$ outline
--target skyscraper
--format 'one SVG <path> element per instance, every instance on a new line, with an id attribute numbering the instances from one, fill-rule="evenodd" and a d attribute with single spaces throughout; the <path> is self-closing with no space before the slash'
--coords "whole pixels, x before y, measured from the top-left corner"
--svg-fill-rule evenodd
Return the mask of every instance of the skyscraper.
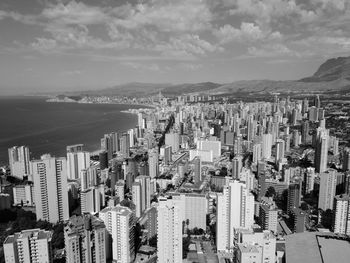
<path id="1" fill-rule="evenodd" d="M 237 156 L 233 158 L 232 163 L 232 178 L 234 179 L 238 179 L 240 178 L 240 174 L 242 169 L 242 156 Z"/>
<path id="2" fill-rule="evenodd" d="M 282 159 L 283 157 L 284 159 L 285 145 L 285 141 L 281 139 L 277 139 L 276 142 L 276 150 L 275 163 L 279 163 L 277 162 Z"/>
<path id="3" fill-rule="evenodd" d="M 67 181 L 67 162 L 65 158 L 56 158 L 49 155 L 43 155 L 40 160 L 34 160 L 30 162 L 31 168 L 33 174 L 36 212 L 37 219 L 45 220 L 54 223 L 65 220 L 69 218 L 68 194 Z"/>
<path id="4" fill-rule="evenodd" d="M 267 159 L 269 159 L 271 157 L 272 139 L 272 135 L 270 134 L 263 134 L 262 137 L 262 158 Z"/>
<path id="5" fill-rule="evenodd" d="M 158 151 L 155 149 L 149 151 L 148 156 L 149 174 L 151 178 L 153 178 L 157 177 L 159 173 L 159 158 Z"/>
<path id="6" fill-rule="evenodd" d="M 141 217 L 142 213 L 142 200 L 141 187 L 141 183 L 139 182 L 134 182 L 132 185 L 132 202 L 134 203 L 135 207 L 135 214 L 137 218 Z"/>
<path id="7" fill-rule="evenodd" d="M 150 177 L 148 176 L 142 175 L 135 177 L 135 183 L 140 183 L 141 189 L 141 209 L 142 213 L 144 211 L 150 207 L 151 194 L 150 185 Z"/>
<path id="8" fill-rule="evenodd" d="M 233 249 L 234 234 L 234 230 L 240 228 L 250 228 L 254 223 L 254 197 L 247 189 L 246 185 L 236 180 L 232 181 L 231 179 L 224 187 L 222 194 L 218 194 L 217 201 L 217 251 L 225 251 Z"/>
<path id="9" fill-rule="evenodd" d="M 134 261 L 135 255 L 135 246 L 134 242 L 135 234 L 135 215 L 129 208 L 122 206 L 118 205 L 114 207 L 108 207 L 99 212 L 99 216 L 104 222 L 108 232 L 111 237 L 113 261 L 120 263 L 129 263 Z"/>
<path id="10" fill-rule="evenodd" d="M 158 254 L 158 263 L 175 263 L 182 262 L 182 221 L 185 219 L 181 217 L 181 207 L 177 200 L 162 198 L 162 196 L 159 200 L 159 204 L 157 208 L 157 229 L 158 237 L 157 242 Z"/>
<path id="11" fill-rule="evenodd" d="M 344 194 L 342 195 L 335 196 L 334 204 L 334 208 L 333 210 L 335 214 L 334 213 L 333 227 L 333 231 L 334 233 L 350 235 L 350 199 L 349 195 Z"/>
<path id="12" fill-rule="evenodd" d="M 300 183 L 293 183 L 295 184 L 290 184 L 288 190 L 287 209 L 287 213 L 289 214 L 294 207 L 297 208 L 299 208 L 301 199 L 301 194 Z"/>
<path id="13" fill-rule="evenodd" d="M 166 145 L 170 145 L 172 147 L 172 151 L 175 152 L 177 152 L 179 149 L 179 134 L 177 133 L 166 133 L 165 136 L 165 143 Z"/>
<path id="14" fill-rule="evenodd" d="M 84 214 L 79 216 L 74 215 L 65 223 L 64 232 L 66 259 L 66 263 L 103 263 L 107 262 L 107 233 L 105 225 L 102 220 L 92 215 L 88 214 Z"/>
<path id="15" fill-rule="evenodd" d="M 194 170 L 193 168 L 193 179 L 194 183 L 198 183 L 202 180 L 201 175 L 201 161 L 200 156 L 199 158 L 198 156 L 193 159 Z"/>
<path id="16" fill-rule="evenodd" d="M 52 236 L 52 232 L 39 229 L 30 229 L 28 230 L 24 230 L 13 235 L 8 236 L 5 240 L 3 246 L 4 250 L 5 262 L 8 263 L 25 263 L 30 262 L 45 263 L 49 263 L 53 262 L 53 255 L 51 241 Z"/>
<path id="17" fill-rule="evenodd" d="M 28 176 L 30 172 L 30 165 L 29 167 L 30 155 L 29 148 L 25 146 L 15 146 L 13 147 L 8 149 L 9 162 L 11 173 L 11 175 L 22 180 L 24 176 Z"/>
<path id="18" fill-rule="evenodd" d="M 333 209 L 333 205 L 334 199 L 336 193 L 337 175 L 337 171 L 333 169 L 328 169 L 328 170 L 320 174 L 320 188 L 319 193 L 318 208 L 323 210 L 325 211 L 328 209 Z"/>
<path id="19" fill-rule="evenodd" d="M 67 146 L 67 177 L 70 179 L 76 180 L 80 179 L 80 174 L 83 169 L 87 169 L 90 165 L 90 153 L 88 152 L 83 151 L 83 144 L 77 144 L 79 145 L 75 145 Z"/>
<path id="20" fill-rule="evenodd" d="M 315 168 L 316 172 L 321 173 L 325 171 L 326 171 L 327 167 L 328 155 L 328 148 L 329 134 L 329 130 L 318 128 L 317 130 L 316 139 L 315 144 L 316 142 L 315 149 Z"/>

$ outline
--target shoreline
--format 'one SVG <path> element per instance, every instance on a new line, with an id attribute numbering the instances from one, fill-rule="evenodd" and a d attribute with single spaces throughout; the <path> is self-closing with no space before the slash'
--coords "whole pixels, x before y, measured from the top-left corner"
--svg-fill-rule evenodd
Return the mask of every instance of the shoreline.
<path id="1" fill-rule="evenodd" d="M 157 108 L 157 106 L 152 104 L 144 104 L 128 102 L 127 103 L 119 102 L 111 102 L 106 101 L 100 102 L 82 101 L 83 100 L 78 101 L 71 99 L 67 98 L 63 99 L 51 98 L 49 98 L 45 100 L 48 103 L 68 103 L 87 104 L 99 104 L 97 105 L 103 104 L 114 105 L 112 104 L 121 105 L 137 106 L 142 107 L 147 107 L 155 109 Z"/>

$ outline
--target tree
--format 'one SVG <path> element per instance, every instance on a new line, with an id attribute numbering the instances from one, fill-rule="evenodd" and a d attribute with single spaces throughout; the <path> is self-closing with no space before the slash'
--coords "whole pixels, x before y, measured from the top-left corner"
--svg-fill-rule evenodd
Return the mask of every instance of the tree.
<path id="1" fill-rule="evenodd" d="M 274 187 L 272 186 L 270 186 L 267 190 L 265 196 L 268 197 L 272 197 L 276 196 L 276 192 Z"/>
<path id="2" fill-rule="evenodd" d="M 148 240 L 149 246 L 156 247 L 157 247 L 157 235 L 155 235 Z"/>

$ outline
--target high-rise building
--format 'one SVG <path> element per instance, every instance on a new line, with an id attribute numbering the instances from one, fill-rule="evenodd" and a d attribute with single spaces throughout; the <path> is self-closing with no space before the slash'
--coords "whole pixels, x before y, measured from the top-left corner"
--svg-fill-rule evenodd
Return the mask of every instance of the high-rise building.
<path id="1" fill-rule="evenodd" d="M 232 178 L 235 179 L 239 180 L 241 171 L 242 169 L 242 156 L 237 156 L 232 159 Z"/>
<path id="2" fill-rule="evenodd" d="M 54 223 L 65 220 L 69 218 L 68 194 L 67 179 L 67 162 L 65 158 L 56 158 L 49 155 L 43 155 L 40 160 L 34 160 L 30 162 L 32 174 L 33 174 L 35 203 L 36 207 L 36 215 L 37 219 L 45 220 Z"/>
<path id="3" fill-rule="evenodd" d="M 39 229 L 30 229 L 28 230 L 24 230 L 13 235 L 8 236 L 5 240 L 3 246 L 4 250 L 5 262 L 8 263 L 28 263 L 32 262 L 41 263 L 53 263 L 53 254 L 51 242 L 52 232 Z"/>
<path id="4" fill-rule="evenodd" d="M 301 194 L 300 183 L 293 183 L 295 184 L 290 184 L 288 190 L 287 209 L 287 213 L 289 214 L 294 207 L 299 208 L 301 199 Z"/>
<path id="5" fill-rule="evenodd" d="M 315 170 L 315 168 L 313 167 L 308 167 L 304 173 L 303 188 L 303 194 L 310 194 L 314 189 Z"/>
<path id="6" fill-rule="evenodd" d="M 11 173 L 11 175 L 17 178 L 22 180 L 24 176 L 28 176 L 30 173 L 30 165 L 29 167 L 30 155 L 29 148 L 25 146 L 15 146 L 13 147 L 8 149 L 9 162 Z"/>
<path id="7" fill-rule="evenodd" d="M 130 144 L 129 140 L 130 138 L 128 134 L 129 133 L 123 133 L 120 139 L 120 149 L 121 153 L 125 155 L 127 157 L 131 156 L 130 155 Z"/>
<path id="8" fill-rule="evenodd" d="M 168 199 L 160 197 L 159 204 L 157 208 L 157 234 L 158 232 L 157 245 L 158 252 L 157 254 L 158 258 L 157 262 L 160 263 L 166 262 L 169 263 L 175 263 L 182 262 L 182 223 L 183 219 L 181 215 L 181 207 L 178 200 Z"/>
<path id="9" fill-rule="evenodd" d="M 259 215 L 260 226 L 261 226 L 263 230 L 269 230 L 275 232 L 273 233 L 277 233 L 277 229 L 278 219 L 277 221 L 278 215 L 278 211 L 276 207 L 275 202 L 271 199 L 264 197 L 263 197 L 260 204 Z"/>
<path id="10" fill-rule="evenodd" d="M 75 145 L 67 146 L 67 175 L 68 179 L 76 180 L 80 179 L 80 174 L 82 170 L 87 169 L 90 165 L 90 153 L 88 152 L 83 151 L 83 144 L 79 144 Z"/>
<path id="11" fill-rule="evenodd" d="M 260 162 L 261 158 L 261 144 L 259 143 L 255 144 L 253 146 L 253 162 L 254 164 L 258 163 L 259 160 Z"/>
<path id="12" fill-rule="evenodd" d="M 69 220 L 65 222 L 64 233 L 65 244 L 66 260 L 67 263 L 103 263 L 107 262 L 107 250 L 108 252 L 107 243 L 107 233 L 105 225 L 102 220 L 92 215 L 88 214 L 83 214 L 79 216 L 73 215 Z"/>
<path id="13" fill-rule="evenodd" d="M 254 223 L 254 197 L 247 189 L 246 185 L 236 180 L 232 181 L 231 179 L 224 187 L 222 194 L 218 194 L 217 201 L 217 251 L 225 251 L 233 249 L 234 231 L 235 229 L 244 228 L 249 229 Z"/>
<path id="14" fill-rule="evenodd" d="M 115 186 L 115 196 L 119 197 L 119 200 L 120 202 L 124 200 L 125 190 L 124 192 L 125 186 L 125 181 L 123 180 L 118 180 L 118 181 Z"/>
<path id="15" fill-rule="evenodd" d="M 281 139 L 277 139 L 276 142 L 276 152 L 275 161 L 277 164 L 280 159 L 284 158 L 285 146 L 285 141 Z"/>
<path id="16" fill-rule="evenodd" d="M 105 134 L 103 138 L 101 138 L 101 150 L 107 152 L 108 160 L 110 160 L 113 156 L 113 149 L 115 146 L 113 147 L 113 135 L 109 134 Z"/>
<path id="17" fill-rule="evenodd" d="M 270 134 L 263 134 L 262 137 L 262 158 L 267 159 L 269 159 L 271 157 L 272 139 L 272 135 Z"/>
<path id="18" fill-rule="evenodd" d="M 180 145 L 179 138 L 179 134 L 177 133 L 166 133 L 165 136 L 165 144 L 171 146 L 173 152 L 177 152 L 179 149 L 179 143 Z"/>
<path id="19" fill-rule="evenodd" d="M 201 175 L 201 160 L 198 156 L 193 159 L 194 170 L 193 168 L 193 181 L 194 183 L 198 183 L 202 180 Z"/>
<path id="20" fill-rule="evenodd" d="M 139 182 L 134 182 L 132 185 L 132 202 L 134 203 L 135 207 L 135 214 L 137 218 L 140 218 L 142 214 L 142 200 L 141 187 L 141 183 Z"/>
<path id="21" fill-rule="evenodd" d="M 100 169 L 100 170 L 104 170 L 104 169 L 108 168 L 109 164 L 108 163 L 108 152 L 106 151 L 102 151 L 99 153 Z"/>
<path id="22" fill-rule="evenodd" d="M 99 216 L 104 222 L 108 232 L 111 238 L 112 246 L 112 256 L 113 262 L 122 263 L 129 263 L 134 261 L 135 255 L 135 227 L 136 221 L 134 213 L 128 208 L 118 205 L 114 207 L 108 207 L 100 211 Z"/>
<path id="23" fill-rule="evenodd" d="M 333 169 L 328 169 L 328 170 L 320 174 L 320 188 L 319 193 L 318 208 L 323 210 L 325 211 L 328 209 L 333 209 L 333 203 L 336 192 L 337 178 L 337 171 Z"/>
<path id="24" fill-rule="evenodd" d="M 347 171 L 350 170 L 350 148 L 346 147 L 343 152 L 343 164 L 342 162 L 343 167 L 343 171 Z"/>
<path id="25" fill-rule="evenodd" d="M 315 168 L 316 172 L 321 173 L 327 170 L 328 152 L 329 131 L 329 130 L 322 129 L 318 128 L 317 131 L 315 145 Z"/>
<path id="26" fill-rule="evenodd" d="M 350 199 L 349 195 L 344 194 L 342 195 L 335 196 L 334 205 L 334 210 L 333 208 L 334 214 L 333 227 L 333 232 L 339 234 L 343 234 L 350 235 Z"/>
<path id="27" fill-rule="evenodd" d="M 155 149 L 151 150 L 150 150 L 148 154 L 149 155 L 148 158 L 149 174 L 151 178 L 154 178 L 158 176 L 159 172 L 159 158 L 158 151 Z"/>
<path id="28" fill-rule="evenodd" d="M 94 214 L 100 211 L 102 205 L 104 205 L 102 201 L 104 198 L 104 187 L 105 186 L 102 185 L 98 186 L 93 186 L 81 191 L 80 196 L 81 212 L 84 213 L 90 213 Z"/>
<path id="29" fill-rule="evenodd" d="M 148 176 L 142 175 L 135 177 L 135 183 L 140 183 L 141 189 L 141 210 L 142 212 L 149 208 L 150 206 L 151 195 L 150 184 L 150 179 L 152 179 Z"/>

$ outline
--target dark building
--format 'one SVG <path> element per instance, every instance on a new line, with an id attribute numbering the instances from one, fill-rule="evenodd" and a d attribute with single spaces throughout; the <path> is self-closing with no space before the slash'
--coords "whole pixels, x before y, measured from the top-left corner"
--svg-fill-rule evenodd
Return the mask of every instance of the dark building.
<path id="1" fill-rule="evenodd" d="M 108 153 L 107 151 L 103 151 L 99 153 L 100 169 L 100 170 L 104 170 L 104 169 L 108 168 Z"/>

